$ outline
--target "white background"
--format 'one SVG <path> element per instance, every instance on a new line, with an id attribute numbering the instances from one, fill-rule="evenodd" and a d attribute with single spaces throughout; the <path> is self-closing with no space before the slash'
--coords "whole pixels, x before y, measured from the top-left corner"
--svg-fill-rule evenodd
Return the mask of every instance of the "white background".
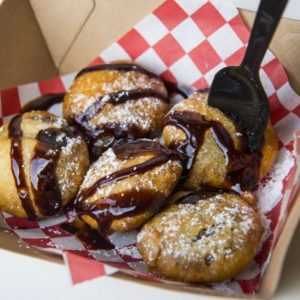
<path id="1" fill-rule="evenodd" d="M 0 250 L 0 299 L 3 300 L 27 299 L 32 300 L 65 300 L 69 299 L 76 300 L 112 300 L 126 300 L 142 300 L 165 299 L 180 300 L 225 299 L 223 298 L 216 298 L 189 293 L 185 293 L 164 289 L 157 288 L 144 284 L 140 281 L 135 282 L 112 278 L 113 277 L 104 277 L 87 282 L 72 286 L 67 269 L 65 266 Z M 300 241 L 300 225 L 297 230 L 290 248 L 286 259 L 282 276 L 278 291 L 273 299 L 291 300 L 295 299 L 299 300 L 300 290 L 300 261 L 299 257 Z"/>
<path id="2" fill-rule="evenodd" d="M 100 299 L 108 300 L 113 299 L 170 299 L 174 300 L 191 299 L 214 299 L 210 297 L 187 293 L 151 287 L 140 282 L 133 282 L 107 277 L 72 286 L 67 269 L 62 265 L 47 262 L 47 261 L 35 259 L 2 250 L 0 250 L 0 299 L 6 300 L 15 299 L 28 299 L 32 300 L 39 299 L 53 299 L 57 300 L 62 299 L 85 299 L 89 300 Z M 300 261 L 299 257 L 300 241 L 300 225 L 297 230 L 287 256 L 285 263 L 281 280 L 278 291 L 274 299 L 299 299 L 300 291 Z M 290 0 L 288 8 L 286 12 L 286 16 L 300 19 L 300 0 Z M 245 8 L 252 9 L 256 9 L 259 0 L 232 0 L 236 5 Z"/>

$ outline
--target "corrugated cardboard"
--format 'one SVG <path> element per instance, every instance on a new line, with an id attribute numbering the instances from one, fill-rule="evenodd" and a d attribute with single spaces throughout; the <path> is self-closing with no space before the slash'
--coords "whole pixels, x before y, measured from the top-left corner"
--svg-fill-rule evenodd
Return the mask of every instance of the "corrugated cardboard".
<path id="1" fill-rule="evenodd" d="M 0 89 L 33 81 L 50 78 L 62 74 L 77 70 L 83 67 L 111 43 L 126 32 L 138 21 L 160 4 L 163 0 L 149 0 L 145 1 L 127 0 L 112 0 L 108 1 L 102 0 L 54 0 L 50 1 L 44 0 L 5 0 L 0 7 L 0 39 L 1 43 L 0 52 Z M 271 48 L 287 69 L 292 86 L 300 94 L 300 59 L 298 54 L 300 47 L 300 30 L 299 21 L 283 19 L 272 43 Z M 278 282 L 285 254 L 299 219 L 300 201 L 297 201 L 279 239 L 261 285 L 260 296 L 268 296 L 274 292 Z M 19 245 L 14 236 L 0 229 L 0 248 L 57 262 L 62 262 L 61 258 L 31 250 Z M 242 16 L 247 24 L 251 25 L 253 21 L 253 12 L 241 11 Z M 115 275 L 122 278 L 125 276 Z"/>

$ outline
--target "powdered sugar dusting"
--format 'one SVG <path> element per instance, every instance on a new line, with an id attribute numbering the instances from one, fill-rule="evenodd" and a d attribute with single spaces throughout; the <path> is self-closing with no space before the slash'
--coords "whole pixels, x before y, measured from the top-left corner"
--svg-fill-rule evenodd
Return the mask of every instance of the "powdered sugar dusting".
<path id="1" fill-rule="evenodd" d="M 80 136 L 70 136 L 62 130 L 60 133 L 55 136 L 55 141 L 57 145 L 63 145 L 58 148 L 54 148 L 50 147 L 47 152 L 51 156 L 60 151 L 60 161 L 58 166 L 59 170 L 58 182 L 63 194 L 73 188 L 77 188 L 77 184 L 74 180 L 74 177 L 78 176 L 78 171 L 81 166 L 82 160 L 83 158 L 78 151 L 82 146 L 84 142 Z M 61 129 L 66 128 L 67 124 L 65 120 L 61 118 L 56 118 L 51 124 L 54 128 Z M 47 132 L 47 127 L 43 134 L 50 137 L 48 138 L 53 138 L 51 132 Z M 49 129 L 49 124 L 46 124 L 48 127 Z"/>
<path id="2" fill-rule="evenodd" d="M 162 82 L 157 78 L 153 78 L 140 72 L 134 71 L 125 72 L 117 70 L 111 70 L 102 70 L 85 74 L 77 78 L 67 95 L 67 99 L 71 99 L 71 109 L 75 115 L 79 115 L 85 112 L 95 104 L 100 99 L 100 103 L 94 116 L 89 121 L 89 128 L 92 130 L 99 126 L 104 125 L 115 127 L 122 132 L 129 132 L 133 135 L 136 135 L 132 132 L 139 132 L 139 136 L 148 136 L 156 132 L 161 123 L 163 116 L 167 110 L 167 105 L 160 99 L 154 96 L 144 97 L 130 100 L 130 95 L 126 95 L 129 91 L 140 90 L 138 91 L 151 90 L 160 94 L 167 96 L 167 91 Z M 110 103 L 111 95 L 117 93 L 119 97 L 125 96 L 127 101 L 119 103 Z"/>
<path id="3" fill-rule="evenodd" d="M 103 83 L 101 86 L 104 94 L 108 94 L 112 93 L 116 91 L 125 90 L 131 90 L 139 88 L 143 88 L 144 89 L 146 88 L 155 89 L 157 85 L 161 84 L 161 82 L 156 78 L 150 78 L 147 76 L 143 74 L 138 73 L 134 71 L 132 72 L 122 72 L 122 76 L 115 76 L 115 73 L 119 71 L 109 70 L 111 71 L 106 71 L 108 74 L 108 78 L 114 76 L 115 78 L 113 81 L 109 80 Z M 138 74 L 138 76 L 135 75 Z"/>
<path id="4" fill-rule="evenodd" d="M 100 158 L 91 166 L 86 175 L 82 185 L 81 189 L 84 189 L 89 187 L 93 185 L 98 179 L 102 177 L 107 176 L 112 172 L 114 172 L 122 167 L 126 162 L 117 159 L 115 154 L 112 148 L 110 148 L 105 152 L 104 152 Z"/>
<path id="5" fill-rule="evenodd" d="M 100 93 L 95 93 L 92 97 L 87 95 L 79 92 L 74 95 L 72 99 L 74 106 L 73 104 L 72 109 L 76 115 L 88 109 L 98 98 L 102 96 Z M 80 104 L 80 106 L 77 105 Z"/>
<path id="6" fill-rule="evenodd" d="M 79 86 L 82 84 L 82 88 L 77 88 L 73 91 L 72 86 L 70 91 L 68 92 L 72 99 L 72 110 L 75 115 L 79 114 L 88 109 L 95 101 L 101 97 L 108 95 L 112 93 L 123 91 L 128 91 L 136 89 L 150 89 L 157 90 L 163 93 L 166 93 L 165 89 L 162 84 L 160 80 L 156 78 L 150 78 L 146 75 L 135 71 L 126 72 L 122 72 L 114 70 L 104 70 L 99 72 L 99 74 L 105 72 L 105 80 L 100 76 L 98 81 L 86 74 L 82 76 L 77 79 Z M 85 87 L 89 87 L 86 90 Z"/>
<path id="7" fill-rule="evenodd" d="M 161 100 L 151 97 L 146 97 L 138 100 L 130 100 L 116 106 L 110 105 L 109 113 L 99 114 L 94 118 L 92 123 L 96 125 L 110 123 L 116 123 L 120 124 L 122 129 L 127 130 L 129 126 L 134 125 L 140 128 L 144 131 L 147 131 L 156 126 L 155 123 L 155 119 L 152 114 L 161 107 Z"/>
<path id="8" fill-rule="evenodd" d="M 119 159 L 115 154 L 112 147 L 102 154 L 102 155 L 89 169 L 81 187 L 81 191 L 90 187 L 100 179 L 106 177 L 108 180 L 112 174 L 125 168 L 131 167 L 134 172 L 135 166 L 144 162 L 152 158 L 153 154 L 140 155 L 136 157 L 131 157 Z M 163 178 L 165 171 L 174 167 L 179 168 L 181 167 L 178 161 L 169 160 L 164 164 L 157 166 L 143 174 L 133 174 L 130 176 L 131 180 L 126 180 L 122 184 L 122 189 L 124 192 L 132 190 L 140 191 L 144 188 L 153 191 L 161 192 L 157 182 L 157 178 Z M 104 188 L 99 188 L 96 192 L 95 196 L 100 198 L 108 196 L 118 187 L 119 183 L 113 181 Z M 169 176 L 170 185 L 178 180 L 178 175 L 172 171 L 168 176 Z M 152 176 L 149 176 L 150 172 Z"/>
<path id="9" fill-rule="evenodd" d="M 65 119 L 58 117 L 57 117 L 55 121 L 52 123 L 55 128 L 59 128 L 59 129 L 63 127 L 63 126 L 67 126 L 67 123 Z"/>
<path id="10" fill-rule="evenodd" d="M 202 259 L 206 259 L 208 264 L 219 259 L 230 259 L 236 252 L 243 251 L 248 244 L 248 236 L 255 232 L 257 224 L 257 217 L 255 211 L 249 206 L 233 199 L 224 203 L 224 199 L 222 195 L 217 196 L 204 201 L 200 201 L 195 204 L 191 204 L 187 203 L 174 206 L 161 214 L 157 230 L 160 232 L 160 246 L 161 255 L 174 257 L 175 260 L 182 259 L 186 262 L 186 266 L 188 269 L 189 262 L 198 261 Z M 152 230 L 151 225 L 145 227 L 138 235 L 138 242 L 143 242 L 144 238 L 147 242 L 147 234 Z M 152 246 L 147 247 L 147 258 L 150 262 L 156 260 L 157 250 Z"/>
<path id="11" fill-rule="evenodd" d="M 78 152 L 77 149 L 83 142 L 82 138 L 78 136 L 79 137 L 66 137 L 68 136 L 64 137 L 66 141 L 66 145 L 61 148 L 61 151 L 62 155 L 68 158 L 70 158 L 65 161 L 64 168 L 62 168 L 62 169 L 64 173 L 59 182 L 60 188 L 61 186 L 62 191 L 67 191 L 72 188 L 76 187 L 77 185 L 73 179 L 76 176 L 78 176 L 78 170 L 80 167 L 82 162 L 82 158 Z"/>

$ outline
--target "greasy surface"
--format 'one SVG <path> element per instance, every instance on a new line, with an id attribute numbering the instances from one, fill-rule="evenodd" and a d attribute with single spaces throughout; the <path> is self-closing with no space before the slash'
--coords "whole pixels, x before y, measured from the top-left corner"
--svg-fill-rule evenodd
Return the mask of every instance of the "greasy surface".
<path id="1" fill-rule="evenodd" d="M 231 278 L 247 265 L 256 253 L 263 230 L 259 215 L 253 207 L 239 197 L 226 193 L 213 196 L 207 199 L 200 199 L 195 203 L 181 203 L 172 205 L 146 223 L 138 235 L 138 248 L 146 263 L 152 271 L 173 279 L 188 282 L 203 282 L 218 281 Z"/>
<path id="2" fill-rule="evenodd" d="M 204 141 L 198 152 L 192 169 L 190 175 L 184 184 L 185 187 L 190 189 L 195 190 L 202 185 L 206 185 L 214 187 L 224 187 L 226 186 L 224 181 L 226 177 L 227 169 L 225 161 L 225 157 L 222 150 L 217 144 L 211 131 L 206 131 Z M 238 149 L 241 147 L 241 133 L 237 132 L 233 122 L 217 109 L 207 106 L 207 93 L 195 93 L 189 98 L 179 103 L 172 108 L 170 112 L 175 111 L 188 111 L 198 113 L 203 116 L 208 120 L 218 121 L 230 135 L 235 147 Z M 263 156 L 260 169 L 260 177 L 262 178 L 270 167 L 275 157 L 277 149 L 277 140 L 274 132 L 270 125 L 268 125 L 265 135 L 265 142 L 262 151 Z M 184 141 L 185 139 L 185 134 L 179 129 L 173 126 L 166 126 L 163 131 L 163 137 L 166 145 L 169 146 L 177 142 Z"/>
<path id="3" fill-rule="evenodd" d="M 97 207 L 97 203 L 101 206 L 101 201 L 105 201 L 105 199 L 114 199 L 113 195 L 124 196 L 134 190 L 137 192 L 141 191 L 145 192 L 145 197 L 149 192 L 162 194 L 166 197 L 171 193 L 178 181 L 182 168 L 178 161 L 170 160 L 168 162 L 154 168 L 144 173 L 134 175 L 116 182 L 112 182 L 105 186 L 97 189 L 96 193 L 84 200 L 84 207 Z M 154 156 L 153 154 L 149 153 L 134 156 L 127 159 L 121 159 L 117 158 L 113 150 L 109 149 L 91 166 L 86 176 L 79 192 L 90 187 L 99 179 L 106 176 L 108 177 L 115 172 L 146 162 Z M 125 231 L 135 228 L 145 222 L 153 213 L 153 211 L 148 211 L 128 217 L 113 220 L 109 228 L 114 231 Z M 88 216 L 81 217 L 92 227 L 97 229 L 97 222 Z M 141 201 L 143 201 L 143 193 L 141 193 Z"/>
<path id="4" fill-rule="evenodd" d="M 87 148 L 81 137 L 67 139 L 67 145 L 63 147 L 62 146 L 55 173 L 62 198 L 62 205 L 64 206 L 75 197 L 88 167 L 89 162 Z M 31 184 L 31 162 L 35 148 L 38 143 L 36 136 L 40 130 L 51 128 L 60 128 L 63 126 L 67 126 L 64 120 L 46 112 L 31 112 L 23 115 L 21 126 L 23 133 L 23 137 L 21 138 L 24 167 L 26 182 L 29 189 L 30 198 L 34 199 Z M 10 154 L 11 144 L 11 140 L 8 136 L 7 124 L 5 124 L 0 131 L 0 167 L 1 171 L 0 176 L 0 208 L 5 211 L 13 215 L 25 218 L 27 217 L 23 208 L 19 197 L 17 191 L 12 171 Z M 32 201 L 35 210 L 38 217 L 42 217 L 34 201 Z"/>

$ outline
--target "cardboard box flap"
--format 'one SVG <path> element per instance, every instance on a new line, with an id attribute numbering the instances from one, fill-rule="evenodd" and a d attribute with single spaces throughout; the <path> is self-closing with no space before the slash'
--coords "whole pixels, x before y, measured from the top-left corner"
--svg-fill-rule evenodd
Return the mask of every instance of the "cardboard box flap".
<path id="1" fill-rule="evenodd" d="M 95 0 L 95 6 L 91 13 L 73 42 L 67 54 L 64 58 L 59 67 L 60 74 L 65 74 L 80 69 L 87 64 L 103 50 L 125 33 L 148 13 L 160 5 L 164 1 L 160 0 L 146 1 L 142 3 L 131 0 L 122 1 L 114 0 L 109 1 L 101 0 Z M 281 21 L 270 47 L 286 68 L 291 84 L 295 91 L 300 95 L 300 59 L 297 54 L 300 47 L 300 32 L 299 21 L 285 18 Z M 249 27 L 251 27 L 256 13 L 244 10 L 239 10 L 243 18 Z M 110 20 L 117 20 L 112 27 Z M 34 2 L 39 0 L 30 0 Z"/>
<path id="2" fill-rule="evenodd" d="M 82 27 L 89 18 L 90 15 L 95 7 L 95 1 L 91 0 L 79 0 L 75 1 L 71 0 L 64 0 L 63 3 L 59 0 L 46 1 L 36 0 L 30 0 L 31 5 L 51 55 L 54 63 L 57 68 L 59 68 L 61 63 L 71 47 Z M 81 52 L 85 52 L 83 48 Z"/>
<path id="3" fill-rule="evenodd" d="M 164 0 L 141 1 L 129 0 L 112 0 L 108 1 L 104 0 L 95 0 L 95 7 L 89 18 L 84 25 L 77 37 L 68 53 L 59 67 L 59 72 L 62 74 L 68 73 L 82 68 L 86 65 L 102 51 L 112 43 L 124 34 L 146 15 L 160 5 Z"/>
<path id="4" fill-rule="evenodd" d="M 56 77 L 58 73 L 53 63 L 52 59 L 35 18 L 34 14 L 28 1 L 8 0 L 0 3 L 0 39 L 1 43 L 0 52 L 0 88 L 3 89 L 24 83 Z"/>
<path id="5" fill-rule="evenodd" d="M 60 74 L 64 74 L 78 70 L 86 65 L 103 50 L 125 33 L 148 13 L 161 4 L 164 0 L 156 0 L 139 2 L 132 0 L 125 0 L 121 1 L 115 0 L 108 1 L 102 0 L 80 0 L 76 1 L 66 0 L 62 3 L 58 0 L 49 1 L 33 0 L 15 3 L 17 0 L 10 0 L 3 3 L 0 12 L 0 22 L 1 28 L 0 39 L 6 41 L 5 46 L 0 48 L 0 57 L 5 57 L 9 53 L 10 60 L 0 60 L 0 68 L 6 76 L 0 78 L 0 87 L 4 88 L 22 83 L 54 77 Z M 292 87 L 300 95 L 300 59 L 297 51 L 300 47 L 300 34 L 299 21 L 288 19 L 283 19 L 271 45 L 271 49 L 284 65 L 287 71 Z M 239 10 L 249 27 L 253 23 L 254 13 Z M 14 47 L 16 40 L 22 40 L 22 49 Z M 38 25 L 33 15 L 30 4 L 31 4 L 38 23 Z M 24 36 L 24 27 L 27 32 Z M 17 65 L 22 66 L 17 69 Z"/>

